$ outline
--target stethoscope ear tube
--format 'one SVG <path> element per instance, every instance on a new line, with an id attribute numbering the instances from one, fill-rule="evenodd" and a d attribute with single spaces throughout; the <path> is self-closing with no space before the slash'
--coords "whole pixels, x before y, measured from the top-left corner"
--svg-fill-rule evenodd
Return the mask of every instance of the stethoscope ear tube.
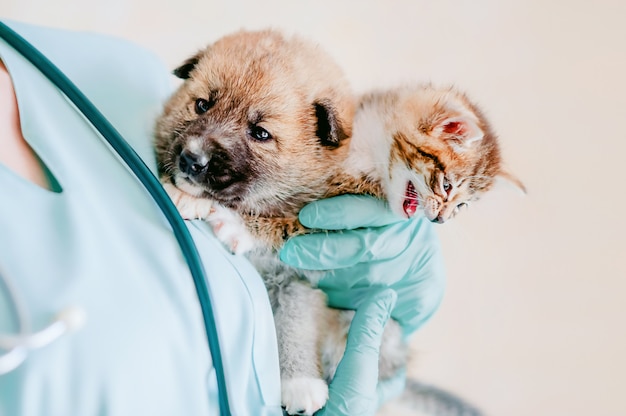
<path id="1" fill-rule="evenodd" d="M 108 121 L 75 85 L 50 61 L 32 45 L 5 24 L 0 21 L 0 37 L 26 58 L 60 90 L 68 97 L 120 156 L 141 182 L 160 208 L 171 226 L 190 270 L 196 289 L 202 312 L 211 355 L 217 378 L 220 411 L 220 415 L 230 415 L 230 412 L 223 365 L 215 320 L 209 293 L 206 284 L 206 275 L 196 247 L 186 226 L 173 203 L 157 179 L 143 161 Z"/>
<path id="2" fill-rule="evenodd" d="M 58 339 L 66 333 L 80 329 L 83 325 L 86 319 L 85 311 L 79 307 L 68 307 L 60 311 L 51 323 L 41 330 L 36 332 L 28 332 L 29 323 L 25 311 L 17 309 L 17 294 L 9 284 L 6 288 L 9 294 L 14 300 L 16 308 L 15 312 L 18 317 L 20 333 L 16 335 L 0 335 L 0 349 L 7 351 L 0 356 L 0 375 L 6 374 L 19 366 L 27 357 L 29 350 L 42 348 Z M 9 280 L 0 275 L 0 279 L 3 279 L 6 284 Z"/>

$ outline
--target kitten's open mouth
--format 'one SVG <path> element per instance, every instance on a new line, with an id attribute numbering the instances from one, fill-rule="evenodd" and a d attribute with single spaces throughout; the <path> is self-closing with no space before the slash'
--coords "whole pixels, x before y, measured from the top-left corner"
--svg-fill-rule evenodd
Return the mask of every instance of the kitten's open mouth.
<path id="1" fill-rule="evenodd" d="M 418 200 L 418 195 L 412 182 L 410 180 L 407 185 L 405 194 L 405 198 L 403 202 L 403 209 L 408 218 L 412 217 L 415 213 L 419 205 Z"/>

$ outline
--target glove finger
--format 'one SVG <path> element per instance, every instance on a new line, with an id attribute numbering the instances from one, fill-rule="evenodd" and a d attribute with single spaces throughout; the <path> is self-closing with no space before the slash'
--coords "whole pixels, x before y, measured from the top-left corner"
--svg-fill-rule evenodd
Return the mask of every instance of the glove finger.
<path id="1" fill-rule="evenodd" d="M 371 285 L 366 287 L 358 287 L 347 290 L 341 289 L 330 289 L 322 288 L 327 297 L 328 305 L 333 308 L 355 310 L 370 296 L 373 288 Z"/>
<path id="2" fill-rule="evenodd" d="M 305 226 L 311 228 L 329 230 L 343 230 L 367 227 L 377 227 L 394 223 L 405 219 L 399 216 L 391 211 L 385 201 L 370 196 L 362 195 L 341 195 L 336 197 L 315 201 L 305 206 L 299 213 L 299 220 Z"/>
<path id="3" fill-rule="evenodd" d="M 324 413 L 335 415 L 371 415 L 375 413 L 377 404 L 378 364 L 380 345 L 385 324 L 396 301 L 397 297 L 394 291 L 388 288 L 376 293 L 366 300 L 356 312 L 349 330 L 344 356 L 339 364 L 334 378 L 329 387 L 329 399 Z"/>
<path id="4" fill-rule="evenodd" d="M 427 220 L 415 219 L 416 220 L 399 222 L 383 227 L 352 230 L 334 233 L 318 233 L 293 237 L 284 244 L 280 252 L 280 260 L 294 267 L 311 270 L 322 270 L 339 269 L 353 266 L 359 263 L 391 259 L 395 258 L 408 249 L 413 241 L 419 241 L 420 235 L 432 226 Z"/>
<path id="5" fill-rule="evenodd" d="M 285 243 L 280 252 L 280 259 L 285 263 L 298 268 L 310 270 L 326 270 L 353 266 L 360 261 L 366 254 L 368 250 L 368 246 L 364 243 L 360 234 L 354 232 L 348 231 L 344 233 L 335 233 L 331 234 L 321 233 L 312 234 L 294 237 L 290 239 Z"/>
<path id="6" fill-rule="evenodd" d="M 325 291 L 336 290 L 342 290 L 349 291 L 359 288 L 365 288 L 373 286 L 385 287 L 389 287 L 401 281 L 407 282 L 417 277 L 409 275 L 412 269 L 412 264 L 404 258 L 398 258 L 391 264 L 385 261 L 380 261 L 362 262 L 350 267 L 333 269 L 324 274 L 317 282 L 317 286 Z M 354 308 L 345 306 L 349 309 Z"/>

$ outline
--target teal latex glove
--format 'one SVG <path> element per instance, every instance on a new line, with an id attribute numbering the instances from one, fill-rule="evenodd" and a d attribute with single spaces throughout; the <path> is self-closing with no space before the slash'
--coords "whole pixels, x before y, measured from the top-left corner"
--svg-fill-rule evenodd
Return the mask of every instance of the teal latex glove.
<path id="1" fill-rule="evenodd" d="M 436 226 L 419 213 L 409 220 L 402 218 L 391 212 L 386 203 L 373 197 L 354 195 L 343 195 L 314 202 L 302 208 L 299 218 L 303 225 L 310 228 L 338 231 L 298 236 L 288 240 L 280 252 L 281 260 L 295 267 L 312 270 L 323 270 L 327 271 L 317 285 L 328 294 L 330 306 L 355 310 L 361 302 L 370 295 L 373 287 L 391 287 L 399 296 L 391 315 L 402 326 L 405 336 L 410 335 L 433 315 L 441 302 L 445 286 L 445 276 L 440 243 L 435 231 Z"/>
<path id="2" fill-rule="evenodd" d="M 396 301 L 397 295 L 392 289 L 384 289 L 379 291 L 372 291 L 368 297 L 364 298 L 356 310 L 348 335 L 345 353 L 337 368 L 336 374 L 329 386 L 329 398 L 325 407 L 316 413 L 316 416 L 329 416 L 374 415 L 378 407 L 381 390 L 378 386 L 378 358 L 384 326 Z M 387 384 L 387 392 L 391 383 L 396 385 L 400 382 L 398 394 L 402 391 L 404 381 L 395 379 Z"/>

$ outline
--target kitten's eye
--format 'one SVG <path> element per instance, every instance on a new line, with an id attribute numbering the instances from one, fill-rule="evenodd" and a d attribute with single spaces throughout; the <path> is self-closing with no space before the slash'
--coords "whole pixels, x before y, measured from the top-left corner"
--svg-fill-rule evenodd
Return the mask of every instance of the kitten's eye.
<path id="1" fill-rule="evenodd" d="M 196 100 L 195 105 L 195 112 L 199 115 L 206 113 L 214 104 L 214 100 L 208 100 L 200 98 Z"/>
<path id="2" fill-rule="evenodd" d="M 270 133 L 266 130 L 261 127 L 255 125 L 252 125 L 249 131 L 249 135 L 256 140 L 261 141 L 267 141 L 271 139 L 272 139 L 272 137 Z"/>
<path id="3" fill-rule="evenodd" d="M 452 185 L 451 184 L 447 178 L 444 178 L 443 181 L 443 185 L 442 183 L 443 189 L 446 193 L 447 194 L 449 194 L 452 189 Z"/>
<path id="4" fill-rule="evenodd" d="M 461 202 L 463 203 L 460 203 L 456 206 L 457 210 L 464 209 L 462 208 L 467 208 L 469 205 L 465 202 Z"/>

